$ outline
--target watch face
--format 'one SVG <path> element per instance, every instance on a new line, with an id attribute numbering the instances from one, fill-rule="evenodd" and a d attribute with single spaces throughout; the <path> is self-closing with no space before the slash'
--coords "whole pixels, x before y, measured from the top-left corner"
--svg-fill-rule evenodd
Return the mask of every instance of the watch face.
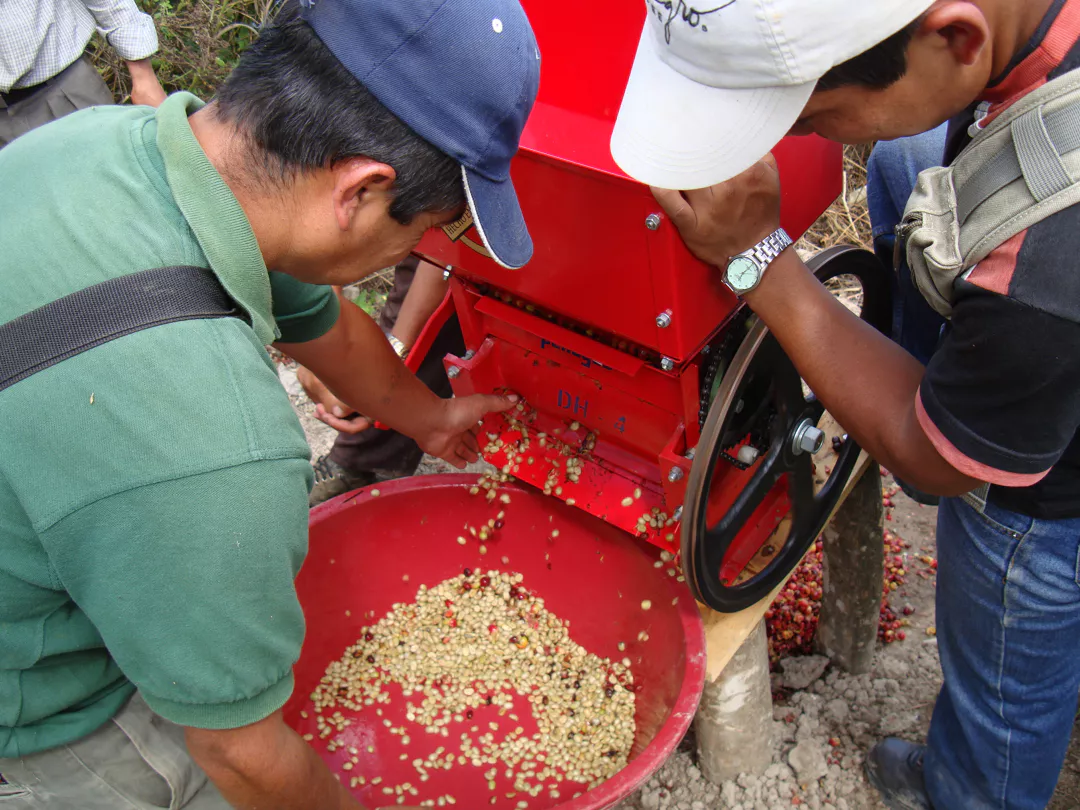
<path id="1" fill-rule="evenodd" d="M 760 280 L 761 272 L 756 263 L 749 258 L 740 256 L 732 259 L 727 268 L 727 282 L 738 292 L 747 291 L 754 288 Z"/>

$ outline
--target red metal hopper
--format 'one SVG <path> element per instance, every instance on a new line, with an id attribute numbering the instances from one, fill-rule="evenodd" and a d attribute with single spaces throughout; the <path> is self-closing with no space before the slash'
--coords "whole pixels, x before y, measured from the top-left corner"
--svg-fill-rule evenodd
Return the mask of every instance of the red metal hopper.
<path id="1" fill-rule="evenodd" d="M 490 418 L 481 437 L 486 457 L 505 472 L 664 549 L 682 553 L 696 595 L 718 609 L 735 610 L 763 596 L 806 550 L 842 488 L 834 482 L 814 496 L 812 454 L 799 449 L 807 427 L 819 421 L 822 409 L 799 389 L 797 374 L 767 334 L 758 349 L 733 362 L 750 329 L 751 315 L 721 282 L 720 272 L 692 258 L 647 188 L 623 175 L 609 155 L 609 139 L 644 17 L 644 8 L 632 5 L 613 8 L 604 16 L 604 34 L 582 43 L 568 33 L 565 10 L 549 3 L 525 0 L 544 58 L 540 95 L 511 172 L 537 250 L 531 263 L 519 271 L 506 270 L 489 258 L 470 219 L 425 238 L 417 252 L 448 271 L 452 292 L 429 334 L 456 311 L 469 352 L 446 362 L 457 393 L 514 391 L 527 403 L 506 419 Z M 793 236 L 802 233 L 836 197 L 841 187 L 841 148 L 816 137 L 787 138 L 774 150 L 784 178 L 783 223 Z M 820 263 L 824 275 L 854 274 L 864 280 L 864 313 L 887 317 L 875 258 L 861 252 L 842 253 Z M 724 377 L 744 379 L 703 446 L 702 431 Z M 790 515 L 794 532 L 757 563 L 767 576 L 745 570 Z M 833 477 L 847 476 L 858 450 L 847 441 Z M 414 355 L 427 351 L 422 337 Z M 688 490 L 693 465 L 700 469 Z"/>

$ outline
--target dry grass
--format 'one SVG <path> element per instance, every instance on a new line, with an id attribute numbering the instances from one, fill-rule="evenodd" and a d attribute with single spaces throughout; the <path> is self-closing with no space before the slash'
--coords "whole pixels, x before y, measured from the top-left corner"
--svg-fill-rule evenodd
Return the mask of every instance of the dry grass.
<path id="1" fill-rule="evenodd" d="M 848 146 L 844 148 L 844 179 L 842 194 L 817 221 L 811 226 L 795 247 L 804 258 L 827 248 L 839 245 L 853 245 L 872 251 L 872 238 L 866 191 L 866 165 L 872 145 L 860 146 Z M 856 312 L 861 306 L 861 284 L 852 276 L 841 276 L 828 281 L 825 285 L 846 304 Z"/>
<path id="2" fill-rule="evenodd" d="M 872 245 L 870 221 L 866 198 L 866 163 L 872 146 L 849 146 L 844 148 L 844 181 L 842 194 L 817 222 L 810 228 L 804 238 L 808 244 L 819 250 L 839 244 L 851 244 L 870 249 Z"/>
<path id="3" fill-rule="evenodd" d="M 870 220 L 866 202 L 866 163 L 872 147 L 868 146 L 849 146 L 844 148 L 844 184 L 842 194 L 817 222 L 809 229 L 800 242 L 799 249 L 812 253 L 839 244 L 848 244 L 870 249 L 872 245 Z"/>

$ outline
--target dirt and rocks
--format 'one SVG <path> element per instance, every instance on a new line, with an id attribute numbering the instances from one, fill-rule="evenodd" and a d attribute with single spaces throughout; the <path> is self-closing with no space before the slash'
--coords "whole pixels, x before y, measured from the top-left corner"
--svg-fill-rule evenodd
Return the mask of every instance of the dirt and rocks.
<path id="1" fill-rule="evenodd" d="M 835 668 L 823 657 L 811 655 L 782 659 L 772 676 L 774 703 L 772 728 L 773 762 L 762 774 L 744 774 L 718 785 L 706 781 L 696 763 L 696 745 L 692 731 L 680 747 L 640 790 L 621 803 L 616 810 L 771 810 L 802 806 L 815 810 L 883 810 L 884 806 L 862 773 L 865 753 L 880 737 L 893 735 L 916 741 L 924 740 L 941 680 L 934 620 L 935 577 L 917 562 L 918 557 L 936 557 L 934 538 L 936 509 L 919 505 L 899 492 L 891 497 L 886 529 L 903 539 L 907 580 L 889 597 L 892 609 L 906 620 L 905 639 L 878 647 L 871 673 L 854 677 Z M 299 415 L 316 458 L 329 450 L 335 432 L 312 417 L 314 409 L 297 384 L 294 371 L 283 365 L 278 371 Z M 1075 810 L 1080 807 L 1080 736 L 1076 733 L 1050 810 Z M 418 474 L 454 472 L 448 464 L 426 457 Z"/>
<path id="2" fill-rule="evenodd" d="M 878 646 L 871 673 L 854 677 L 832 667 L 824 657 L 813 655 L 782 659 L 773 676 L 773 762 L 762 775 L 743 774 L 718 786 L 705 781 L 696 764 L 695 744 L 692 735 L 639 792 L 622 803 L 617 810 L 769 810 L 802 806 L 818 810 L 883 810 L 885 806 L 863 776 L 863 762 L 866 751 L 882 736 L 897 736 L 919 742 L 925 739 L 936 697 L 942 682 L 935 635 L 934 600 L 936 577 L 916 575 L 921 566 L 907 564 L 907 560 L 923 556 L 937 557 L 934 540 L 936 509 L 919 505 L 899 492 L 890 498 L 895 506 L 887 511 L 887 529 L 906 541 L 905 565 L 909 571 L 906 583 L 891 594 L 890 603 L 897 615 L 906 615 L 905 640 Z M 1074 729 L 1073 742 L 1049 810 L 1077 810 L 1080 806 L 1080 735 Z"/>

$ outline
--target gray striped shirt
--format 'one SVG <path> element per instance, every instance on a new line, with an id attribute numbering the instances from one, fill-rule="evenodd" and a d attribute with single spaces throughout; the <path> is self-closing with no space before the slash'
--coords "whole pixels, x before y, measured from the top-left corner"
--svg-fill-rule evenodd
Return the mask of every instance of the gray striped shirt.
<path id="1" fill-rule="evenodd" d="M 132 61 L 145 59 L 158 50 L 158 40 L 152 17 L 137 10 L 134 0 L 0 0 L 0 92 L 37 85 L 58 74 L 82 54 L 95 29 L 100 30 L 122 59 Z"/>

